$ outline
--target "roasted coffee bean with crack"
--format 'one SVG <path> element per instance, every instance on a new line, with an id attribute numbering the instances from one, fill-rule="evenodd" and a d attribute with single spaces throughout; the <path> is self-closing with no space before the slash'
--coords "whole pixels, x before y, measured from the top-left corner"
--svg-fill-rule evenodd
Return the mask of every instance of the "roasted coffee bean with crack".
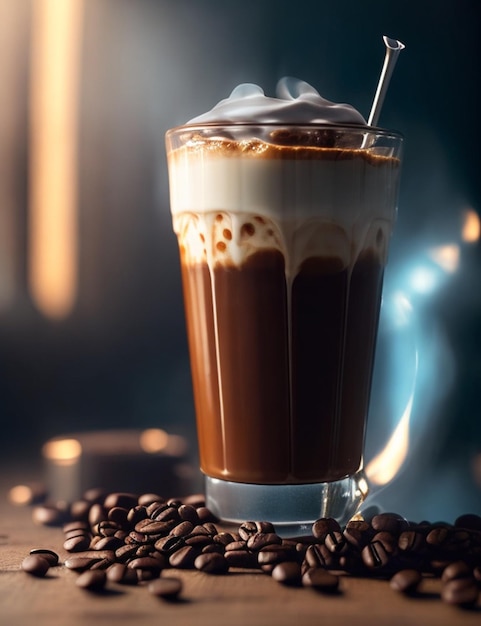
<path id="1" fill-rule="evenodd" d="M 257 532 L 249 537 L 247 541 L 247 549 L 254 551 L 258 551 L 267 546 L 272 545 L 280 545 L 282 542 L 282 538 L 275 533 L 267 532 Z"/>
<path id="2" fill-rule="evenodd" d="M 313 523 L 312 528 L 312 533 L 317 540 L 323 541 L 328 534 L 334 532 L 342 532 L 339 523 L 335 519 L 331 518 L 320 518 Z"/>
<path id="3" fill-rule="evenodd" d="M 362 559 L 367 568 L 376 569 L 385 567 L 389 564 L 390 558 L 390 554 L 385 550 L 384 545 L 380 542 L 371 542 L 365 546 L 362 551 Z"/>

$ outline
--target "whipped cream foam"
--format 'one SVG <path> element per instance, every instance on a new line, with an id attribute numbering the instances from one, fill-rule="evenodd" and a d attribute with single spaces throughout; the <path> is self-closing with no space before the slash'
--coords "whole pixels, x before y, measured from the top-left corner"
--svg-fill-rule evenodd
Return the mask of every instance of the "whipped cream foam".
<path id="1" fill-rule="evenodd" d="M 247 122 L 293 124 L 307 123 L 328 124 L 351 124 L 367 126 L 366 122 L 362 115 L 349 104 L 340 104 L 332 102 L 322 97 L 315 88 L 306 82 L 292 77 L 284 77 L 277 83 L 276 98 L 266 96 L 262 88 L 256 84 L 246 83 L 237 86 L 228 98 L 222 100 L 211 110 L 190 120 L 188 124 L 211 123 L 238 123 Z"/>
<path id="2" fill-rule="evenodd" d="M 185 264 L 203 263 L 240 266 L 253 254 L 261 250 L 279 250 L 285 259 L 286 275 L 294 276 L 305 259 L 313 257 L 335 257 L 346 267 L 353 267 L 362 250 L 371 250 L 383 265 L 386 261 L 387 247 L 395 217 L 399 161 L 383 148 L 379 150 L 372 144 L 363 147 L 367 131 L 365 119 L 351 106 L 328 101 L 306 82 L 284 77 L 277 85 L 277 98 L 267 98 L 261 88 L 252 84 L 239 85 L 227 99 L 221 101 L 210 111 L 191 120 L 184 126 L 169 132 L 167 138 L 171 208 L 174 226 Z"/>

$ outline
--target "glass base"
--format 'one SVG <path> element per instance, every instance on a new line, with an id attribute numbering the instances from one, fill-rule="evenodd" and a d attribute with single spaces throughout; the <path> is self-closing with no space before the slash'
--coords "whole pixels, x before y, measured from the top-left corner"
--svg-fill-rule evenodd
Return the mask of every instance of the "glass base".
<path id="1" fill-rule="evenodd" d="M 285 537 L 291 537 L 311 534 L 311 528 L 314 521 L 323 517 L 333 517 L 342 525 L 346 524 L 358 511 L 368 493 L 368 485 L 363 470 L 353 475 L 334 482 L 307 484 L 266 485 L 230 482 L 206 476 L 206 505 L 223 522 L 237 524 L 247 521 L 268 521 L 273 523 L 278 534 Z"/>

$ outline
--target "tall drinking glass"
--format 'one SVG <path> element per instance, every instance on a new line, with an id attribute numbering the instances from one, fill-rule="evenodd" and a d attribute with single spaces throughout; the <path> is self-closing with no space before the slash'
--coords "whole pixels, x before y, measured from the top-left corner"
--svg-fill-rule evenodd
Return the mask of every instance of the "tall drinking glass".
<path id="1" fill-rule="evenodd" d="M 304 532 L 318 517 L 331 516 L 345 523 L 356 511 L 369 490 L 363 472 L 363 451 L 384 271 L 397 205 L 402 139 L 396 132 L 357 126 L 254 124 L 184 125 L 166 133 L 171 209 L 179 245 L 201 465 L 206 478 L 207 506 L 224 521 L 269 520 L 283 533 Z"/>

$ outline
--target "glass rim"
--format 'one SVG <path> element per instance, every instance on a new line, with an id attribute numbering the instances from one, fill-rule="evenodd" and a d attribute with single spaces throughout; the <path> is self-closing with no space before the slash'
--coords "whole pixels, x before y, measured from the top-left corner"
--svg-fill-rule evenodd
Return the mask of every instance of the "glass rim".
<path id="1" fill-rule="evenodd" d="M 382 127 L 366 126 L 358 124 L 338 124 L 334 123 L 330 124 L 317 122 L 289 122 L 285 123 L 279 122 L 230 122 L 211 122 L 186 124 L 173 127 L 166 131 L 166 137 L 188 132 L 220 129 L 245 128 L 260 129 L 258 128 L 287 129 L 324 130 L 354 132 L 365 135 L 375 135 L 399 140 L 403 140 L 404 136 L 400 131 L 387 129 Z"/>

